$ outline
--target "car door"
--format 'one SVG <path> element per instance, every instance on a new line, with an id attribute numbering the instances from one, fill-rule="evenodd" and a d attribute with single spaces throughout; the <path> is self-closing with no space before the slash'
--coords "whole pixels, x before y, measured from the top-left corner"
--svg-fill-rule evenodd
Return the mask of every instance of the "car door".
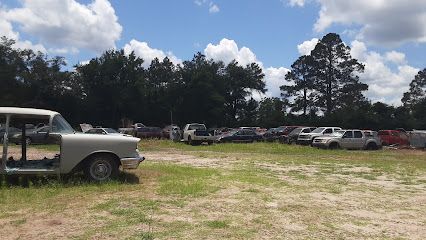
<path id="1" fill-rule="evenodd" d="M 333 129 L 331 128 L 327 128 L 323 131 L 323 135 L 328 135 L 332 133 L 333 133 Z"/>
<path id="2" fill-rule="evenodd" d="M 236 132 L 232 137 L 232 142 L 240 142 L 244 140 L 244 130 L 240 130 Z"/>
<path id="3" fill-rule="evenodd" d="M 346 131 L 343 135 L 340 142 L 341 147 L 346 148 L 353 148 L 353 131 Z"/>
<path id="4" fill-rule="evenodd" d="M 363 133 L 360 131 L 354 131 L 353 136 L 353 144 L 354 148 L 358 149 L 362 149 L 364 147 L 365 143 L 365 138 L 363 138 Z"/>
<path id="5" fill-rule="evenodd" d="M 32 142 L 33 141 L 35 143 L 47 143 L 48 137 L 48 133 L 49 127 L 44 127 L 37 129 L 33 136 Z"/>

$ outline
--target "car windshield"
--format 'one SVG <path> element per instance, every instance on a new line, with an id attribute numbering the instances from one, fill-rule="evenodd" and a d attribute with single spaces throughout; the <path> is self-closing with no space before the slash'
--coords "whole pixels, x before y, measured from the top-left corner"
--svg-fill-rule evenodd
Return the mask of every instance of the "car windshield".
<path id="1" fill-rule="evenodd" d="M 322 127 L 318 128 L 317 128 L 313 131 L 310 133 L 321 133 L 326 129 Z"/>
<path id="2" fill-rule="evenodd" d="M 55 115 L 52 122 L 52 132 L 55 133 L 60 133 L 65 134 L 72 133 L 76 132 L 74 130 L 64 118 L 60 115 Z"/>
<path id="3" fill-rule="evenodd" d="M 335 131 L 334 133 L 330 134 L 330 136 L 339 137 L 344 136 L 342 135 L 346 132 L 344 131 L 338 130 L 340 131 Z"/>
<path id="4" fill-rule="evenodd" d="M 269 133 L 271 133 L 276 131 L 276 128 L 271 128 L 266 131 Z"/>
<path id="5" fill-rule="evenodd" d="M 117 131 L 111 128 L 105 128 L 104 130 L 108 133 L 119 133 Z"/>
<path id="6" fill-rule="evenodd" d="M 294 129 L 293 131 L 291 131 L 289 135 L 299 134 L 302 130 L 304 128 L 298 128 Z"/>
<path id="7" fill-rule="evenodd" d="M 195 125 L 190 125 L 189 128 L 189 130 L 206 130 L 206 129 L 205 125 L 199 124 L 193 124 Z"/>

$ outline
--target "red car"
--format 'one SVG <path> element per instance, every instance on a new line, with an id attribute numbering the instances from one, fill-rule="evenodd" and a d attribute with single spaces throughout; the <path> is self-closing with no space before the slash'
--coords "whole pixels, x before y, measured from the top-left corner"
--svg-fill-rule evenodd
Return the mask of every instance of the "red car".
<path id="1" fill-rule="evenodd" d="M 395 130 L 380 130 L 378 133 L 378 135 L 382 142 L 382 145 L 391 145 L 395 144 L 400 145 L 409 145 L 409 142 L 407 134 L 403 132 Z"/>

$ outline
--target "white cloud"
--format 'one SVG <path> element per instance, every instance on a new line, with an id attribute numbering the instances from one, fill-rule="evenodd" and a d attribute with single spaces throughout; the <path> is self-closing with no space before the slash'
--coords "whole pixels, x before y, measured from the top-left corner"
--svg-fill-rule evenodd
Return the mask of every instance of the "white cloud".
<path id="1" fill-rule="evenodd" d="M 17 48 L 26 49 L 31 49 L 37 52 L 38 51 L 45 53 L 47 52 L 47 51 L 43 45 L 39 44 L 34 44 L 31 42 L 27 40 L 22 40 L 21 41 L 19 32 L 14 31 L 11 22 L 4 18 L 6 14 L 6 10 L 0 9 L 0 37 L 6 36 L 8 39 L 12 39 L 16 41 L 15 45 L 13 47 Z"/>
<path id="2" fill-rule="evenodd" d="M 201 6 L 207 2 L 207 0 L 195 0 L 194 3 L 199 6 Z"/>
<path id="3" fill-rule="evenodd" d="M 292 6 L 296 6 L 296 5 L 300 7 L 303 7 L 305 4 L 305 0 L 289 0 L 289 4 Z"/>
<path id="4" fill-rule="evenodd" d="M 15 23 L 19 26 L 20 30 L 35 37 L 42 43 L 51 46 L 53 50 L 60 50 L 60 52 L 75 52 L 75 49 L 79 49 L 83 48 L 98 52 L 115 47 L 115 42 L 120 38 L 122 30 L 122 26 L 118 23 L 118 19 L 112 6 L 108 0 L 95 0 L 87 5 L 81 4 L 74 0 L 20 0 L 22 6 L 17 8 L 8 9 L 1 14 L 0 19 L 9 23 Z"/>
<path id="5" fill-rule="evenodd" d="M 220 44 L 215 45 L 211 43 L 208 44 L 204 51 L 204 53 L 208 59 L 212 59 L 222 61 L 226 64 L 230 63 L 232 60 L 236 60 L 240 65 L 244 66 L 254 62 L 262 64 L 261 62 L 257 60 L 256 56 L 249 48 L 245 47 L 239 48 L 237 44 L 234 40 L 231 40 L 224 38 L 218 43 Z"/>
<path id="6" fill-rule="evenodd" d="M 152 48 L 145 42 L 141 42 L 134 39 L 132 39 L 129 43 L 124 46 L 124 50 L 125 54 L 129 54 L 133 51 L 135 55 L 141 58 L 145 61 L 143 65 L 145 67 L 149 67 L 153 59 L 158 58 L 160 61 L 167 57 L 175 64 L 178 64 L 182 62 L 182 60 L 178 58 L 171 52 L 165 52 L 161 50 L 153 48 Z"/>
<path id="7" fill-rule="evenodd" d="M 217 5 L 212 2 L 210 2 L 209 7 L 209 12 L 212 13 L 218 13 L 220 10 L 221 9 L 217 6 L 219 5 Z"/>
<path id="8" fill-rule="evenodd" d="M 401 65 L 402 64 L 406 64 L 405 54 L 400 52 L 394 51 L 389 51 L 391 52 L 387 52 L 385 56 L 386 60 L 394 63 L 397 64 Z"/>
<path id="9" fill-rule="evenodd" d="M 241 66 L 245 66 L 251 63 L 257 63 L 262 69 L 265 75 L 264 79 L 266 86 L 267 90 L 266 94 L 260 94 L 257 92 L 253 92 L 253 96 L 257 101 L 264 97 L 280 97 L 280 91 L 279 87 L 286 84 L 285 78 L 285 74 L 290 70 L 283 67 L 269 67 L 267 68 L 263 67 L 263 63 L 257 59 L 256 55 L 247 47 L 241 47 L 240 49 L 235 41 L 224 38 L 217 45 L 210 43 L 208 44 L 204 51 L 204 53 L 208 59 L 212 59 L 218 61 L 222 61 L 226 64 L 230 63 L 232 60 L 236 60 Z"/>
<path id="10" fill-rule="evenodd" d="M 280 97 L 281 92 L 280 90 L 280 86 L 284 85 L 288 85 L 288 83 L 285 79 L 285 76 L 290 70 L 286 68 L 282 67 L 277 68 L 271 67 L 264 69 L 265 77 L 266 87 L 269 91 L 265 94 L 270 97 Z"/>
<path id="11" fill-rule="evenodd" d="M 212 14 L 220 12 L 220 9 L 218 5 L 212 1 L 210 1 L 208 5 L 209 14 L 210 13 Z M 198 6 L 200 7 L 204 5 L 207 5 L 208 0 L 194 0 L 194 3 Z"/>
<path id="12" fill-rule="evenodd" d="M 311 52 L 315 47 L 319 40 L 318 38 L 313 38 L 310 40 L 304 41 L 304 42 L 298 45 L 297 46 L 298 51 L 300 54 L 301 55 L 310 55 Z"/>
<path id="13" fill-rule="evenodd" d="M 407 42 L 426 42 L 426 4 L 426 0 L 412 0 L 408 1 L 398 0 L 360 0 L 354 1 L 332 0 L 316 0 L 321 6 L 318 18 L 314 26 L 315 31 L 320 32 L 324 31 L 333 24 L 340 24 L 357 28 L 357 38 L 372 43 L 383 45 L 398 45 Z M 296 0 L 289 0 L 291 6 L 304 6 Z"/>
<path id="14" fill-rule="evenodd" d="M 397 52 L 389 52 L 383 55 L 373 51 L 368 51 L 365 43 L 356 40 L 351 43 L 351 55 L 356 58 L 365 65 L 365 72 L 360 74 L 360 80 L 370 86 L 366 96 L 373 101 L 382 101 L 389 104 L 400 105 L 400 101 L 404 92 L 408 90 L 411 81 L 417 73 L 420 70 L 406 64 L 405 57 Z M 391 61 L 397 65 L 396 69 L 392 69 L 386 65 L 386 61 Z"/>

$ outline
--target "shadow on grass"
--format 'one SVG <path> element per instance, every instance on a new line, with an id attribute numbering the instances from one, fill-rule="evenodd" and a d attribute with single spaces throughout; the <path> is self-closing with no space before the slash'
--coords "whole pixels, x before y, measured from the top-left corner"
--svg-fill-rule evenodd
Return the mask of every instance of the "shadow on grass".
<path id="1" fill-rule="evenodd" d="M 20 175 L 0 175 L 0 189 L 6 188 L 17 187 L 25 188 L 34 187 L 41 187 L 53 185 L 60 185 L 64 187 L 80 186 L 89 184 L 98 185 L 113 183 L 122 184 L 139 184 L 139 177 L 132 173 L 126 172 L 120 172 L 119 176 L 116 179 L 103 182 L 94 182 L 89 180 L 82 174 L 63 175 L 59 178 L 53 175 L 43 176 L 39 175 L 35 176 L 31 175 L 24 176 Z"/>

